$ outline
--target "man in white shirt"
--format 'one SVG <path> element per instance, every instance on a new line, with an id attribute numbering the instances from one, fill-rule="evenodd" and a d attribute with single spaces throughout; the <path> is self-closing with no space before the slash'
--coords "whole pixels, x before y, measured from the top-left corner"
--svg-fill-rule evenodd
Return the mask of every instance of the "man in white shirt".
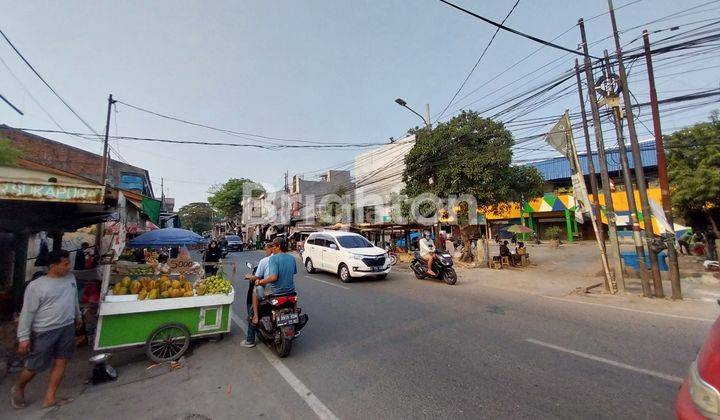
<path id="1" fill-rule="evenodd" d="M 438 275 L 432 270 L 432 264 L 435 257 L 435 247 L 433 242 L 429 231 L 425 231 L 423 238 L 420 239 L 419 243 L 420 253 L 422 257 L 428 261 L 428 265 L 427 274 L 434 276 Z"/>

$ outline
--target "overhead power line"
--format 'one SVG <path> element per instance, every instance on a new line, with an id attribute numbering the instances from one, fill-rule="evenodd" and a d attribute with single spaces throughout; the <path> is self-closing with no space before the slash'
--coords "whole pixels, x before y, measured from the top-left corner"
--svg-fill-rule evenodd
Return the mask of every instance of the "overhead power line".
<path id="1" fill-rule="evenodd" d="M 98 134 L 93 127 L 86 122 L 57 92 L 39 73 L 32 65 L 23 55 L 16 47 L 2 30 L 0 28 L 0 34 L 8 43 L 15 52 L 21 59 L 32 71 L 51 91 L 89 130 L 91 130 L 93 133 Z"/>
<path id="2" fill-rule="evenodd" d="M 244 147 L 257 148 L 270 150 L 289 149 L 321 149 L 344 148 L 364 148 L 385 145 L 387 143 L 371 143 L 349 144 L 310 144 L 302 145 L 274 144 L 266 145 L 254 143 L 237 143 L 197 140 L 184 140 L 142 137 L 126 136 L 117 136 L 109 135 L 107 138 L 117 140 L 140 141 L 194 145 L 215 146 Z M 90 139 L 98 138 L 103 136 L 96 134 L 63 131 L 59 130 L 40 129 L 30 128 L 18 128 L 16 129 L 33 132 L 50 133 L 59 133 L 79 136 Z"/>
<path id="3" fill-rule="evenodd" d="M 453 103 L 456 98 L 470 78 L 476 69 L 483 58 L 499 32 L 501 28 L 497 27 L 495 31 L 479 57 L 472 68 L 450 100 L 444 108 L 440 113 L 436 120 L 436 122 L 444 115 L 447 110 Z M 520 0 L 517 0 L 505 17 L 502 21 L 500 25 L 504 24 L 519 4 Z"/>
<path id="4" fill-rule="evenodd" d="M 502 25 L 487 18 L 472 12 L 466 9 L 445 0 L 439 0 L 442 2 L 454 8 L 488 23 L 501 29 L 545 45 L 581 56 L 586 56 L 582 52 L 570 49 L 536 37 Z M 599 59 L 601 58 L 588 55 L 594 59 Z"/>
<path id="5" fill-rule="evenodd" d="M 268 140 L 289 142 L 321 145 L 330 144 L 347 144 L 352 145 L 352 142 L 326 142 L 313 140 L 289 138 L 276 137 L 253 133 L 236 131 L 212 126 L 205 124 L 191 121 L 181 118 L 154 111 L 134 105 L 118 100 L 116 102 L 133 109 L 159 117 L 171 120 L 185 124 L 203 128 L 243 138 L 247 140 L 258 141 L 257 139 L 253 139 L 252 137 Z"/>

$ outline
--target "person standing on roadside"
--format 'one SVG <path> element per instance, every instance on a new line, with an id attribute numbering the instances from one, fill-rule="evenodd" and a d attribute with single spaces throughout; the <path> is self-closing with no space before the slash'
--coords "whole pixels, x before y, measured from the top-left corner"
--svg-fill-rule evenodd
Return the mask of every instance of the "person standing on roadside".
<path id="1" fill-rule="evenodd" d="M 63 250 L 49 252 L 48 258 L 49 267 L 47 275 L 43 275 L 29 284 L 24 294 L 24 302 L 20 316 L 17 335 L 19 343 L 17 351 L 21 354 L 28 354 L 25 361 L 25 368 L 21 373 L 17 383 L 11 389 L 11 402 L 13 407 L 17 409 L 25 407 L 25 388 L 35 375 L 45 370 L 52 365 L 48 386 L 42 404 L 44 408 L 63 405 L 72 402 L 71 398 L 57 398 L 56 393 L 64 374 L 67 365 L 75 350 L 75 330 L 82 325 L 75 275 L 70 272 L 71 266 L 68 252 Z"/>

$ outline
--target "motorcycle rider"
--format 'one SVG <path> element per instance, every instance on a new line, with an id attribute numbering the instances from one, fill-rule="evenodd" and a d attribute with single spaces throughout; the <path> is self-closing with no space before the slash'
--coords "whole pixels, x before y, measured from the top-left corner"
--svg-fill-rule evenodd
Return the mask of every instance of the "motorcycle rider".
<path id="1" fill-rule="evenodd" d="M 431 235 L 429 231 L 425 231 L 423 238 L 419 242 L 420 254 L 423 258 L 427 260 L 428 264 L 427 274 L 431 276 L 436 276 L 437 274 L 432 269 L 432 264 L 435 257 L 435 246 L 431 238 Z"/>
<path id="2" fill-rule="evenodd" d="M 258 321 L 258 311 L 259 301 L 265 299 L 266 295 L 293 292 L 295 287 L 294 275 L 298 273 L 295 258 L 291 255 L 287 253 L 287 243 L 283 237 L 276 237 L 272 242 L 273 254 L 270 258 L 268 264 L 267 276 L 256 282 L 255 292 L 253 298 L 253 308 L 252 323 L 257 325 Z"/>
<path id="3" fill-rule="evenodd" d="M 273 254 L 273 245 L 269 242 L 264 245 L 264 250 L 265 256 L 259 262 L 254 274 L 249 273 L 245 275 L 245 279 L 249 281 L 246 303 L 248 315 L 248 328 L 246 338 L 241 344 L 244 347 L 250 348 L 255 346 L 255 327 L 250 320 L 255 312 L 253 310 L 253 297 L 254 285 L 260 280 L 267 277 L 268 267 L 270 258 Z"/>

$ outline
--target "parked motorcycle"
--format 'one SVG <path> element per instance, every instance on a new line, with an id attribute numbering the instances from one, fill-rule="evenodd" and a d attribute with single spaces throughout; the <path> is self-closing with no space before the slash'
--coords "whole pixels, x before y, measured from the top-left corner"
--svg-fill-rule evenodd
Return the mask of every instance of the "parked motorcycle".
<path id="1" fill-rule="evenodd" d="M 292 348 L 293 340 L 299 336 L 299 332 L 306 324 L 308 320 L 308 314 L 302 314 L 302 310 L 297 304 L 298 299 L 297 293 L 293 291 L 294 292 L 271 295 L 267 295 L 265 299 L 259 302 L 258 313 L 258 324 L 256 330 L 257 334 L 268 346 L 272 347 L 281 358 L 287 357 L 290 353 Z M 246 265 L 254 274 L 256 269 L 249 261 Z"/>
<path id="2" fill-rule="evenodd" d="M 457 274 L 453 267 L 453 262 L 450 254 L 436 250 L 432 268 L 436 275 L 431 277 L 427 272 L 427 266 L 428 262 L 417 252 L 414 253 L 414 258 L 410 265 L 417 279 L 423 279 L 429 277 L 439 279 L 450 285 L 454 285 L 457 281 Z"/>

